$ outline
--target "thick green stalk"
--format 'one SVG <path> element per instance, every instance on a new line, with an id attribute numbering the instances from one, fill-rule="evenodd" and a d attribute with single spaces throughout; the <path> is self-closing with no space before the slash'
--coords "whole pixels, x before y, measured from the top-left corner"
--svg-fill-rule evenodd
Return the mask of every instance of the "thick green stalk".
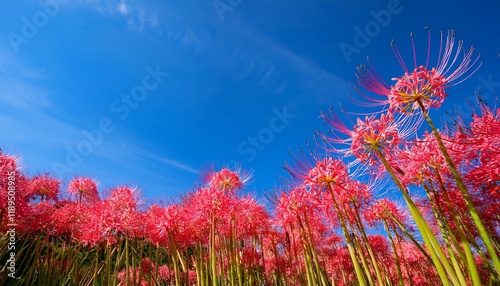
<path id="1" fill-rule="evenodd" d="M 211 214 L 211 218 L 210 239 L 210 258 L 211 268 L 212 284 L 213 286 L 217 286 L 218 285 L 217 272 L 216 249 L 215 248 L 215 218 L 213 214 Z"/>
<path id="2" fill-rule="evenodd" d="M 488 232 L 484 226 L 474 205 L 471 198 L 470 194 L 467 189 L 454 163 L 445 146 L 438 130 L 434 125 L 425 108 L 421 100 L 416 100 L 420 107 L 423 115 L 430 127 L 441 151 L 450 169 L 452 175 L 456 182 L 457 186 L 461 192 L 464 199 L 469 212 L 470 212 L 472 219 L 478 230 L 479 234 L 489 253 L 493 262 L 496 272 L 497 277 L 500 273 L 500 261 L 492 242 L 489 236 Z"/>
<path id="3" fill-rule="evenodd" d="M 462 251 L 458 244 L 455 236 L 447 224 L 443 221 L 443 217 L 439 214 L 443 213 L 440 208 L 435 202 L 433 198 L 433 194 L 430 187 L 424 184 L 424 188 L 428 197 L 430 204 L 440 230 L 443 235 L 443 239 L 451 261 L 461 285 L 467 286 L 462 269 L 460 266 L 459 261 L 465 261 L 464 256 Z M 453 249 L 455 249 L 460 259 L 458 260 Z"/>
<path id="4" fill-rule="evenodd" d="M 307 248 L 305 246 L 304 248 L 304 256 L 303 256 L 305 267 L 306 265 L 306 270 L 307 276 L 306 274 L 307 280 L 307 285 L 310 286 L 317 285 L 316 280 L 315 282 L 314 275 L 312 269 L 311 260 L 308 254 Z"/>
<path id="5" fill-rule="evenodd" d="M 315 275 L 313 268 L 311 255 L 309 246 L 307 238 L 305 233 L 303 224 L 299 215 L 297 213 L 297 221 L 301 238 L 302 244 L 304 264 L 306 268 L 306 270 L 308 285 L 317 285 L 318 283 L 317 277 Z"/>
<path id="6" fill-rule="evenodd" d="M 396 237 L 397 242 L 397 246 L 399 246 L 399 249 L 401 257 L 405 267 L 406 273 L 408 277 L 409 281 L 409 285 L 411 286 L 414 284 L 413 281 L 412 275 L 408 264 L 401 244 L 402 238 L 400 234 L 395 230 L 394 229 L 394 233 Z M 430 258 L 429 257 L 428 259 L 431 264 L 432 262 Z"/>
<path id="7" fill-rule="evenodd" d="M 174 268 L 174 274 L 175 284 L 176 286 L 180 286 L 182 285 L 180 276 L 180 272 L 179 263 L 177 257 L 177 249 L 175 239 L 173 235 L 172 231 L 168 231 L 168 233 L 170 244 L 170 251 L 173 264 Z"/>
<path id="8" fill-rule="evenodd" d="M 386 220 L 384 220 L 384 226 L 388 235 L 389 241 L 390 239 L 391 246 L 393 249 L 393 254 L 395 261 L 396 265 L 396 269 L 398 276 L 398 284 L 401 286 L 405 285 L 404 284 L 403 276 L 402 275 L 400 262 L 396 247 L 392 237 L 391 232 L 389 228 L 388 224 Z"/>
<path id="9" fill-rule="evenodd" d="M 359 212 L 359 208 L 355 203 L 354 208 L 356 216 L 356 223 L 357 227 L 360 231 L 365 245 L 368 251 L 374 269 L 377 277 L 378 282 L 379 280 L 379 285 L 383 285 L 383 282 L 379 267 L 371 246 L 369 243 L 368 238 L 364 229 Z"/>
<path id="10" fill-rule="evenodd" d="M 359 251 L 359 254 L 364 270 L 365 268 L 366 276 L 369 285 L 375 285 L 375 283 L 372 277 L 372 276 L 368 262 L 363 252 L 363 248 L 361 244 L 359 242 L 356 236 L 352 236 L 354 237 L 350 240 L 354 243 L 356 249 L 360 250 Z M 353 232 L 352 232 L 353 234 L 355 233 Z"/>
<path id="11" fill-rule="evenodd" d="M 407 227 L 403 225 L 403 223 L 396 218 L 393 214 L 388 211 L 387 208 L 384 208 L 391 218 L 392 220 L 397 226 L 405 235 L 406 237 L 410 239 L 413 243 L 419 250 L 427 259 L 430 263 L 433 263 L 432 259 L 429 255 L 421 245 L 416 239 Z M 401 254 L 404 255 L 403 251 L 401 249 Z"/>
<path id="12" fill-rule="evenodd" d="M 439 187 L 440 187 L 443 197 L 445 200 L 445 204 L 447 208 L 450 213 L 454 223 L 455 223 L 458 235 L 465 253 L 467 266 L 469 272 L 472 280 L 472 285 L 476 286 L 480 286 L 481 282 L 472 251 L 471 250 L 469 242 L 465 234 L 461 223 L 458 219 L 458 217 L 449 197 L 446 189 L 439 173 L 437 169 L 435 169 L 435 174 L 438 180 Z M 459 247 L 455 247 L 457 251 L 461 251 Z M 451 230 L 448 231 L 451 233 Z"/>
<path id="13" fill-rule="evenodd" d="M 126 272 L 126 286 L 128 286 L 130 285 L 129 276 L 130 275 L 129 270 L 130 272 L 129 265 L 129 240 L 127 235 L 126 234 L 125 243 L 125 256 L 126 264 L 125 262 Z"/>
<path id="14" fill-rule="evenodd" d="M 366 286 L 364 275 L 358 260 L 357 259 L 353 244 L 351 240 L 350 235 L 348 231 L 342 214 L 336 201 L 335 196 L 332 189 L 330 185 L 328 185 L 328 189 L 330 193 L 334 206 L 335 209 L 339 218 L 340 224 L 345 237 L 349 253 L 354 266 L 357 278 L 360 285 L 361 286 Z"/>
<path id="15" fill-rule="evenodd" d="M 321 285 L 327 286 L 328 284 L 328 278 L 325 272 L 320 265 L 316 250 L 314 246 L 312 233 L 306 213 L 304 213 L 304 216 L 307 233 L 307 242 L 311 250 L 312 256 L 314 262 L 317 275 L 320 279 L 321 283 Z"/>
<path id="16" fill-rule="evenodd" d="M 441 279 L 441 282 L 445 285 L 450 285 L 447 273 L 450 274 L 453 284 L 458 285 L 460 284 L 457 278 L 454 274 L 452 268 L 441 249 L 439 244 L 433 234 L 422 215 L 406 190 L 394 172 L 394 171 L 380 149 L 374 149 L 377 153 L 384 166 L 402 193 L 406 203 L 421 233 L 425 243 L 428 247 L 432 260 Z M 440 256 L 443 261 L 441 263 Z"/>

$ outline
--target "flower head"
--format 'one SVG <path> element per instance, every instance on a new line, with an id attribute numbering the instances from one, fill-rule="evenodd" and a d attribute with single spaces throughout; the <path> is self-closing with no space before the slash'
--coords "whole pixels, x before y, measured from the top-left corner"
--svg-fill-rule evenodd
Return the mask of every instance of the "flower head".
<path id="1" fill-rule="evenodd" d="M 445 86 L 447 79 L 443 76 L 437 73 L 435 68 L 429 71 L 424 66 L 418 66 L 413 72 L 405 74 L 399 78 L 392 78 L 397 82 L 391 88 L 388 98 L 391 108 L 401 113 L 411 113 L 420 108 L 419 103 L 427 109 L 431 107 L 439 107 L 446 97 Z"/>
<path id="2" fill-rule="evenodd" d="M 232 192 L 236 191 L 240 189 L 249 181 L 251 177 L 251 173 L 245 171 L 239 170 L 233 171 L 227 168 L 224 168 L 217 172 L 210 171 L 205 175 L 205 179 L 211 187 L 224 191 L 228 192 Z"/>
<path id="3" fill-rule="evenodd" d="M 364 213 L 365 218 L 369 223 L 374 224 L 377 222 L 386 222 L 391 229 L 397 229 L 397 222 L 404 223 L 408 223 L 408 214 L 404 212 L 402 208 L 396 203 L 390 200 L 386 199 L 381 199 L 375 201 L 371 207 Z M 398 221 L 394 221 L 395 218 Z"/>
<path id="4" fill-rule="evenodd" d="M 48 173 L 44 175 L 37 176 L 32 178 L 29 185 L 30 191 L 33 194 L 41 197 L 41 201 L 50 199 L 57 202 L 60 185 L 60 181 L 50 176 Z"/>
<path id="5" fill-rule="evenodd" d="M 349 179 L 348 171 L 345 165 L 342 161 L 331 159 L 333 158 L 326 158 L 317 161 L 315 167 L 310 170 L 305 177 L 304 181 L 304 185 L 309 187 L 313 190 L 323 190 L 328 187 L 332 187 L 337 184 L 344 185 Z"/>
<path id="6" fill-rule="evenodd" d="M 137 210 L 140 202 L 137 200 L 138 194 L 137 190 L 126 187 L 118 187 L 111 190 L 109 197 L 102 201 L 95 202 L 91 206 L 85 221 L 81 226 L 82 234 L 78 239 L 81 243 L 93 245 L 102 242 L 106 242 L 109 244 L 113 244 L 117 242 L 119 237 L 126 236 L 131 238 L 138 237 L 144 237 L 144 223 L 145 219 L 143 214 Z"/>
<path id="7" fill-rule="evenodd" d="M 89 203 L 94 203 L 92 202 L 100 201 L 97 189 L 97 184 L 93 179 L 83 177 L 79 177 L 72 180 L 69 185 L 68 189 L 70 193 L 77 196 L 80 202 L 83 200 Z"/>
<path id="8" fill-rule="evenodd" d="M 454 30 L 449 31 L 444 42 L 444 34 L 441 32 L 441 41 L 437 61 L 434 67 L 429 68 L 430 52 L 430 29 L 428 35 L 428 49 L 425 64 L 417 65 L 417 58 L 412 35 L 412 42 L 414 58 L 414 69 L 409 71 L 401 55 L 394 44 L 391 44 L 394 53 L 404 72 L 402 76 L 398 78 L 392 78 L 396 83 L 390 86 L 382 78 L 370 65 L 359 68 L 357 75 L 358 86 L 388 98 L 383 100 L 369 99 L 377 105 L 384 105 L 389 104 L 389 110 L 407 114 L 412 113 L 422 108 L 439 107 L 447 96 L 446 89 L 462 82 L 471 76 L 480 67 L 479 56 L 473 58 L 474 50 L 472 47 L 467 51 L 463 51 L 463 41 L 459 41 L 456 45 Z"/>
<path id="9" fill-rule="evenodd" d="M 377 161 L 378 152 L 385 153 L 386 148 L 396 146 L 400 140 L 399 131 L 391 113 L 386 114 L 382 114 L 379 120 L 374 117 L 375 116 L 366 117 L 364 121 L 358 118 L 357 124 L 354 126 L 351 137 L 352 139 L 351 148 L 352 154 L 363 162 L 366 162 L 371 165 L 375 164 Z"/>

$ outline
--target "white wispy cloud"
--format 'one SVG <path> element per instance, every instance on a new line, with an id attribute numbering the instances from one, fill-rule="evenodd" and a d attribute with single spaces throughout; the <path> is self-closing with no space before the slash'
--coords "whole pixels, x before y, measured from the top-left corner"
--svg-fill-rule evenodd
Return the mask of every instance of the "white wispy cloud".
<path id="1" fill-rule="evenodd" d="M 159 28 L 159 21 L 155 11 L 148 9 L 139 3 L 134 3 L 124 0 L 115 0 L 111 1 L 101 0 L 81 0 L 79 1 L 74 1 L 73 4 L 83 6 L 89 6 L 95 9 L 99 13 L 105 16 L 118 18 L 125 21 L 129 30 L 141 32 L 146 28 L 151 28 L 155 29 Z"/>
<path id="2" fill-rule="evenodd" d="M 239 26 L 246 31 L 240 34 L 245 36 L 253 43 L 266 49 L 270 55 L 274 55 L 274 59 L 279 59 L 287 63 L 298 72 L 304 75 L 304 79 L 303 84 L 307 84 L 307 87 L 314 90 L 320 88 L 329 87 L 333 89 L 338 89 L 343 91 L 347 91 L 348 82 L 342 78 L 323 68 L 312 60 L 299 55 L 285 46 L 243 22 L 239 22 Z M 263 80 L 266 80 L 270 78 L 272 74 L 276 73 L 278 70 L 273 64 L 271 69 L 264 71 Z"/>
<path id="3" fill-rule="evenodd" d="M 130 152 L 142 157 L 150 159 L 167 165 L 175 168 L 195 174 L 200 174 L 200 171 L 193 168 L 179 161 L 164 157 L 160 155 L 144 150 L 140 148 L 126 145 L 122 146 L 127 149 Z"/>
<path id="4" fill-rule="evenodd" d="M 129 11 L 128 8 L 128 6 L 124 3 L 126 2 L 122 0 L 118 7 L 119 12 L 124 15 L 127 15 Z"/>
<path id="5" fill-rule="evenodd" d="M 28 67 L 18 60 L 18 58 L 8 50 L 4 49 L 0 45 L 0 104 L 6 106 L 24 111 L 35 110 L 35 109 L 52 107 L 48 97 L 47 92 L 33 83 L 42 80 L 47 79 L 47 73 L 42 69 Z"/>

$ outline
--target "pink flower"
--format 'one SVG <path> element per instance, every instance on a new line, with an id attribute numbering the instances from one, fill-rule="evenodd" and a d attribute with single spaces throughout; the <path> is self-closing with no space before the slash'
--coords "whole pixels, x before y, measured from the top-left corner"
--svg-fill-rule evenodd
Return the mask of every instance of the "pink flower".
<path id="1" fill-rule="evenodd" d="M 290 191 L 288 194 L 282 193 L 277 203 L 275 219 L 277 224 L 286 230 L 291 224 L 296 224 L 297 220 L 307 215 L 311 218 L 315 216 L 315 215 L 322 206 L 319 193 L 310 192 L 304 187 L 297 187 Z"/>
<path id="2" fill-rule="evenodd" d="M 58 207 L 52 215 L 52 218 L 51 218 L 54 231 L 58 236 L 65 237 L 72 239 L 76 238 L 81 236 L 82 228 L 83 224 L 86 223 L 86 218 L 88 218 L 91 207 L 77 202 L 67 201 L 63 201 Z"/>
<path id="3" fill-rule="evenodd" d="M 169 265 L 163 265 L 158 268 L 158 277 L 159 281 L 163 282 L 167 282 L 171 281 L 174 277 L 174 272 L 167 266 Z"/>
<path id="4" fill-rule="evenodd" d="M 322 160 L 318 160 L 315 166 L 309 171 L 305 177 L 304 181 L 304 185 L 309 187 L 313 190 L 317 190 L 322 191 L 329 187 L 333 187 L 338 184 L 343 186 L 349 179 L 348 172 L 345 164 L 341 161 L 330 158 L 325 158 Z"/>
<path id="5" fill-rule="evenodd" d="M 381 199 L 374 202 L 370 208 L 364 212 L 365 219 L 371 224 L 375 224 L 377 222 L 387 222 L 389 227 L 393 230 L 398 228 L 398 224 L 394 221 L 393 217 L 397 219 L 400 223 L 406 224 L 409 220 L 409 215 L 399 206 L 394 202 L 387 199 Z"/>
<path id="6" fill-rule="evenodd" d="M 143 214 L 137 211 L 138 203 L 136 197 L 136 191 L 126 187 L 118 187 L 110 191 L 110 196 L 101 202 L 96 202 L 92 204 L 87 216 L 85 223 L 82 224 L 82 235 L 78 238 L 81 243 L 93 245 L 104 241 L 110 244 L 116 243 L 120 237 L 127 236 L 131 238 L 144 236 Z"/>
<path id="7" fill-rule="evenodd" d="M 249 181 L 251 177 L 251 173 L 245 171 L 239 170 L 234 171 L 224 168 L 217 172 L 209 171 L 205 176 L 205 180 L 208 181 L 209 185 L 214 188 L 228 192 L 233 192 L 238 190 L 242 188 Z"/>
<path id="8" fill-rule="evenodd" d="M 81 202 L 82 200 L 88 203 L 96 202 L 100 200 L 97 189 L 97 184 L 93 179 L 83 177 L 79 177 L 72 180 L 69 185 L 68 189 L 70 193 L 78 197 L 78 201 Z"/>
<path id="9" fill-rule="evenodd" d="M 31 179 L 29 187 L 30 187 L 30 192 L 35 195 L 40 196 L 42 201 L 47 200 L 52 200 L 57 202 L 60 185 L 60 181 L 52 177 L 48 174 L 37 176 Z"/>
<path id="10" fill-rule="evenodd" d="M 52 220 L 52 216 L 56 209 L 52 203 L 46 201 L 42 201 L 35 204 L 31 205 L 28 213 L 26 213 L 24 217 L 20 217 L 19 220 L 22 221 L 17 230 L 21 233 L 26 234 L 31 234 L 35 235 L 39 232 L 43 232 L 47 235 L 53 235 Z"/>
<path id="11" fill-rule="evenodd" d="M 379 120 L 372 116 L 366 117 L 364 121 L 358 118 L 357 123 L 354 127 L 351 136 L 352 140 L 351 147 L 352 154 L 363 162 L 373 165 L 378 161 L 379 152 L 386 153 L 389 148 L 394 148 L 399 143 L 400 139 L 399 131 L 396 124 L 394 124 L 394 117 L 390 113 L 386 114 L 382 114 Z"/>
<path id="12" fill-rule="evenodd" d="M 9 223 L 16 222 L 17 217 L 26 217 L 30 215 L 30 198 L 34 195 L 30 192 L 29 181 L 24 174 L 20 172 L 20 168 L 18 165 L 18 158 L 4 154 L 0 147 L 0 231 L 7 230 L 5 226 Z M 9 216 L 9 202 L 13 203 L 8 198 L 15 198 L 15 216 Z"/>
<path id="13" fill-rule="evenodd" d="M 401 55 L 394 44 L 392 45 L 394 53 L 405 73 L 399 78 L 392 78 L 396 83 L 390 87 L 371 66 L 367 66 L 360 68 L 357 77 L 359 86 L 369 91 L 387 98 L 386 100 L 379 100 L 366 97 L 377 105 L 384 105 L 389 104 L 389 110 L 408 114 L 420 109 L 420 104 L 426 109 L 433 107 L 439 107 L 447 96 L 446 89 L 462 82 L 471 76 L 480 67 L 479 56 L 473 58 L 474 48 L 471 47 L 469 51 L 463 52 L 463 42 L 459 41 L 455 48 L 455 33 L 453 30 L 449 31 L 445 42 L 443 42 L 443 33 L 441 33 L 441 40 L 437 62 L 433 68 L 428 67 L 430 56 L 430 29 L 429 32 L 428 49 L 425 65 L 417 65 L 416 53 L 413 49 L 414 59 L 414 67 L 413 71 L 409 71 Z M 412 38 L 412 45 L 414 49 L 413 36 Z"/>
<path id="14" fill-rule="evenodd" d="M 151 242 L 166 245 L 168 241 L 168 234 L 167 232 L 169 228 L 169 223 L 166 218 L 166 213 L 165 209 L 157 205 L 152 205 L 148 210 L 144 217 L 145 221 L 146 234 Z"/>

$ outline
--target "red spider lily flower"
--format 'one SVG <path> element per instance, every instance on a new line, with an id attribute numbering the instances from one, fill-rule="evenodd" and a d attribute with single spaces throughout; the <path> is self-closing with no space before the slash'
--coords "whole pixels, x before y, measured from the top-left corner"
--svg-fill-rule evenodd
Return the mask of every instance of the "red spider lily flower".
<path id="1" fill-rule="evenodd" d="M 226 192 L 234 192 L 240 189 L 247 183 L 248 183 L 252 175 L 248 172 L 240 169 L 234 171 L 224 168 L 217 172 L 210 171 L 204 176 L 209 185 L 217 189 L 222 190 Z"/>
<path id="2" fill-rule="evenodd" d="M 141 268 L 140 268 L 142 272 L 143 273 L 148 275 L 154 272 L 152 271 L 155 271 L 156 267 L 154 263 L 152 262 L 150 258 L 143 258 L 141 262 Z"/>
<path id="3" fill-rule="evenodd" d="M 228 214 L 230 219 L 236 222 L 237 235 L 242 238 L 247 238 L 256 237 L 261 234 L 265 233 L 269 230 L 270 226 L 269 216 L 264 207 L 258 203 L 255 199 L 249 196 L 236 199 Z"/>
<path id="4" fill-rule="evenodd" d="M 88 203 L 92 203 L 100 201 L 97 189 L 97 184 L 93 179 L 83 177 L 79 177 L 72 180 L 69 185 L 68 189 L 70 193 L 78 197 L 78 201 L 80 202 L 84 201 Z"/>
<path id="5" fill-rule="evenodd" d="M 174 276 L 174 271 L 169 268 L 168 265 L 163 265 L 159 267 L 158 268 L 158 277 L 159 281 L 164 283 L 171 282 L 173 282 L 170 280 L 174 279 L 175 275 Z"/>
<path id="6" fill-rule="evenodd" d="M 11 177 L 11 173 L 15 173 L 15 175 L 19 173 L 18 166 L 17 164 L 18 158 L 3 153 L 2 149 L 0 149 L 0 177 L 1 187 L 5 187 L 9 184 L 6 184 L 8 180 L 8 177 Z"/>
<path id="7" fill-rule="evenodd" d="M 386 222 L 391 230 L 394 230 L 398 228 L 398 225 L 394 219 L 401 223 L 406 224 L 409 220 L 409 214 L 398 204 L 390 200 L 386 199 L 375 200 L 371 207 L 364 212 L 364 216 L 367 222 L 373 225 L 378 222 Z"/>
<path id="8" fill-rule="evenodd" d="M 52 215 L 52 225 L 54 229 L 54 233 L 60 237 L 64 237 L 70 239 L 74 239 L 81 236 L 82 231 L 82 227 L 85 221 L 88 216 L 88 212 L 92 209 L 90 206 L 76 202 L 68 201 L 63 201 L 57 208 Z"/>
<path id="9" fill-rule="evenodd" d="M 21 169 L 18 165 L 18 158 L 14 156 L 10 156 L 3 153 L 2 149 L 0 149 L 0 231 L 8 230 L 6 225 L 10 223 L 17 223 L 17 218 L 28 217 L 30 212 L 30 198 L 34 195 L 30 192 L 29 181 L 26 177 L 20 170 Z"/>
<path id="10" fill-rule="evenodd" d="M 352 138 L 351 149 L 352 154 L 362 161 L 371 165 L 375 165 L 378 161 L 379 152 L 385 155 L 388 149 L 396 148 L 400 141 L 400 133 L 395 123 L 394 125 L 394 118 L 392 114 L 388 113 L 389 114 L 382 114 L 379 120 L 373 117 L 375 116 L 366 117 L 364 121 L 358 118 L 357 123 L 354 127 L 350 137 Z"/>
<path id="11" fill-rule="evenodd" d="M 326 270 L 329 275 L 329 277 L 333 277 L 335 281 L 335 285 L 352 285 L 348 282 L 357 280 L 353 264 L 349 253 L 347 247 L 342 247 L 344 248 L 340 248 L 331 255 L 330 255 L 326 261 Z"/>
<path id="12" fill-rule="evenodd" d="M 166 213 L 165 209 L 157 205 L 153 205 L 149 207 L 149 208 L 144 218 L 145 221 L 146 235 L 151 242 L 157 244 L 163 245 L 167 245 L 168 241 L 168 237 L 167 230 L 169 229 L 169 225 L 166 219 Z"/>
<path id="13" fill-rule="evenodd" d="M 235 196 L 231 193 L 227 193 L 220 189 L 214 187 L 208 186 L 210 187 L 200 188 L 195 192 L 188 195 L 186 202 L 186 206 L 188 209 L 188 211 L 193 211 L 197 213 L 198 219 L 203 218 L 209 219 L 210 215 L 220 216 L 224 216 L 229 206 L 233 203 L 232 201 Z"/>
<path id="14" fill-rule="evenodd" d="M 345 187 L 344 203 L 348 204 L 351 208 L 360 209 L 365 207 L 369 205 L 372 200 L 372 188 L 368 185 L 360 182 L 356 180 L 351 180 Z"/>
<path id="15" fill-rule="evenodd" d="M 431 134 L 425 132 L 421 139 L 414 140 L 411 145 L 409 143 L 405 149 L 401 149 L 393 153 L 391 158 L 392 164 L 398 166 L 398 177 L 404 185 L 414 184 L 420 186 L 425 183 L 436 181 L 436 171 L 443 175 L 450 173 L 444 157 L 440 151 L 435 137 Z M 441 137 L 445 137 L 444 133 Z"/>
<path id="16" fill-rule="evenodd" d="M 192 231 L 194 239 L 199 241 L 208 242 L 208 238 L 210 231 L 211 216 L 218 216 L 225 212 L 225 202 L 230 198 L 221 191 L 214 188 L 201 188 L 196 191 L 188 194 L 183 203 L 186 209 L 186 214 L 185 219 L 188 226 Z"/>
<path id="17" fill-rule="evenodd" d="M 383 261 L 386 267 L 390 267 L 391 266 L 386 264 L 393 262 L 392 259 L 392 255 L 389 249 L 389 244 L 387 238 L 381 235 L 369 235 L 368 238 L 368 242 L 372 249 L 376 257 L 381 261 Z"/>
<path id="18" fill-rule="evenodd" d="M 132 234 L 136 232 L 137 228 L 140 228 L 141 223 L 138 211 L 137 210 L 139 203 L 137 199 L 138 194 L 136 189 L 132 189 L 127 187 L 118 187 L 110 191 L 111 192 L 110 196 L 104 201 L 104 211 L 108 214 L 103 217 L 104 221 L 114 224 L 112 228 L 119 233 L 130 233 Z"/>
<path id="19" fill-rule="evenodd" d="M 292 224 L 295 224 L 298 218 L 303 218 L 305 214 L 313 218 L 315 212 L 317 212 L 321 205 L 320 197 L 312 192 L 310 192 L 304 187 L 297 187 L 289 192 L 288 194 L 282 193 L 277 203 L 275 212 L 275 219 L 279 226 L 286 229 Z"/>
<path id="20" fill-rule="evenodd" d="M 106 242 L 110 244 L 116 243 L 120 237 L 127 236 L 131 238 L 144 236 L 143 214 L 137 211 L 138 202 L 136 198 L 138 193 L 134 190 L 127 187 L 119 187 L 112 190 L 109 197 L 101 202 L 97 202 L 92 205 L 85 223 L 82 226 L 82 236 L 78 238 L 82 243 L 87 244 L 94 245 L 100 242 Z"/>
<path id="21" fill-rule="evenodd" d="M 149 276 L 154 274 L 156 267 L 152 261 L 148 258 L 144 258 L 141 262 L 141 266 L 136 268 L 129 266 L 129 276 L 127 279 L 127 273 L 126 269 L 119 272 L 117 276 L 118 280 L 122 283 L 119 284 L 127 284 L 129 283 L 135 285 L 147 286 L 150 285 L 148 282 L 151 278 L 152 285 L 156 285 L 155 280 L 153 276 L 149 277 Z M 138 280 L 141 275 L 141 281 Z"/>
<path id="22" fill-rule="evenodd" d="M 434 282 L 438 285 L 443 283 L 436 282 L 440 280 L 439 279 L 436 271 L 429 261 L 414 243 L 405 241 L 401 241 L 399 246 L 400 250 L 397 256 L 400 256 L 401 262 L 402 272 L 406 281 L 412 281 L 412 285 L 428 285 L 432 282 Z"/>
<path id="23" fill-rule="evenodd" d="M 347 168 L 345 164 L 341 161 L 330 158 L 323 158 L 325 159 L 316 161 L 315 167 L 311 169 L 307 174 L 304 179 L 304 185 L 309 187 L 312 190 L 322 191 L 328 188 L 332 188 L 337 185 L 343 186 L 349 181 L 349 177 Z"/>
<path id="24" fill-rule="evenodd" d="M 358 85 L 367 90 L 388 98 L 384 100 L 369 99 L 377 105 L 384 105 L 389 104 L 389 110 L 407 114 L 412 113 L 420 109 L 420 104 L 427 109 L 431 107 L 439 107 L 447 96 L 446 89 L 464 81 L 472 75 L 481 65 L 479 61 L 480 55 L 473 59 L 474 48 L 471 47 L 469 51 L 463 52 L 463 41 L 455 42 L 455 33 L 453 30 L 449 31 L 444 42 L 443 33 L 441 33 L 441 40 L 437 62 L 433 68 L 428 67 L 430 56 L 430 29 L 428 35 L 428 49 L 425 65 L 417 65 L 417 58 L 412 35 L 412 42 L 414 58 L 414 70 L 409 72 L 401 55 L 394 44 L 391 44 L 395 55 L 405 73 L 400 78 L 392 78 L 396 83 L 390 87 L 371 66 L 367 66 L 360 68 L 357 74 Z"/>
<path id="25" fill-rule="evenodd" d="M 59 191 L 60 185 L 60 181 L 52 177 L 48 174 L 37 176 L 31 179 L 29 185 L 30 191 L 34 196 L 40 196 L 42 201 L 47 200 L 52 200 L 57 202 L 58 198 Z"/>
<path id="26" fill-rule="evenodd" d="M 351 167 L 361 163 L 366 164 L 369 166 L 377 165 L 379 161 L 378 155 L 379 151 L 385 156 L 388 161 L 394 152 L 411 137 L 414 135 L 422 123 L 422 117 L 396 115 L 392 113 L 383 113 L 378 117 L 375 115 L 366 116 L 364 120 L 358 118 L 352 129 L 347 126 L 333 110 L 329 113 L 322 113 L 321 117 L 332 127 L 331 132 L 333 136 L 324 134 L 318 134 L 329 145 L 325 147 L 326 150 L 342 154 L 347 157 L 354 155 L 357 159 L 347 165 Z M 341 145 L 347 145 L 349 148 L 342 148 Z M 353 173 L 354 175 L 360 171 L 358 170 Z"/>
<path id="27" fill-rule="evenodd" d="M 195 237 L 188 225 L 188 218 L 186 208 L 181 204 L 172 204 L 164 208 L 157 205 L 152 205 L 148 210 L 144 217 L 145 225 L 145 232 L 150 241 L 162 245 L 168 245 L 172 243 L 175 243 L 177 247 L 187 247 L 190 243 L 194 242 Z M 173 235 L 174 241 L 170 241 L 170 235 Z"/>
<path id="28" fill-rule="evenodd" d="M 18 231 L 26 235 L 35 235 L 40 232 L 49 235 L 53 235 L 52 220 L 52 216 L 56 209 L 54 205 L 50 202 L 46 201 L 41 201 L 31 206 L 29 212 L 25 213 L 25 217 L 20 217 L 19 220 L 22 221 L 17 230 Z"/>

